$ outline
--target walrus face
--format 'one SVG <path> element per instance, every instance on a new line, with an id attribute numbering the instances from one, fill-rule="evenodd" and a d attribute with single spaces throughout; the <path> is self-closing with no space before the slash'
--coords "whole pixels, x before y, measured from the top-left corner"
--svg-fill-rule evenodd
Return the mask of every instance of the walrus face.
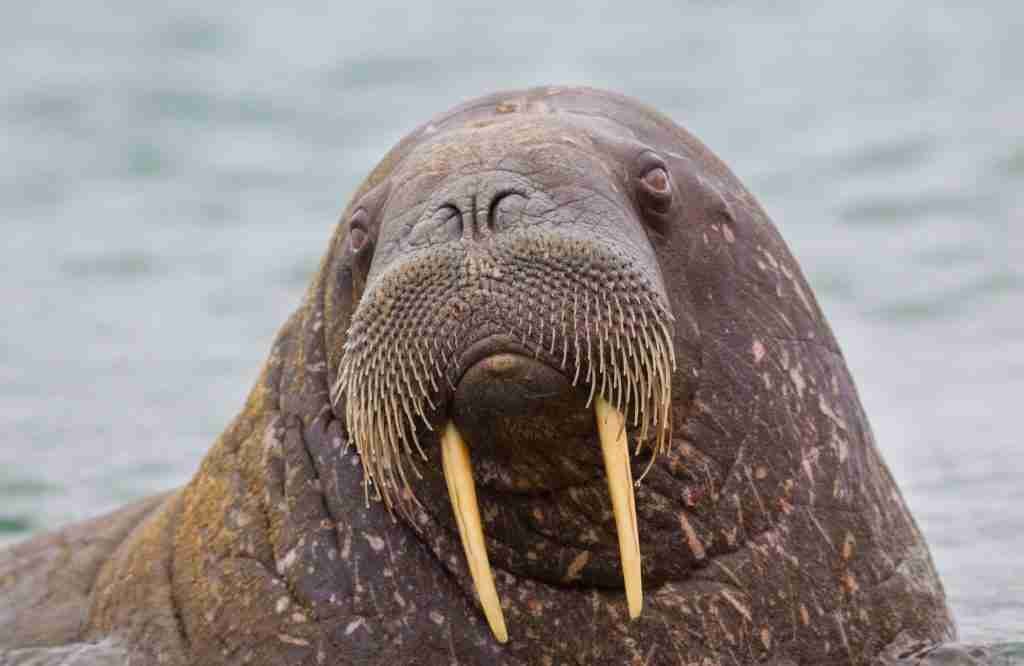
<path id="1" fill-rule="evenodd" d="M 673 314 L 652 242 L 666 233 L 678 195 L 663 156 L 605 122 L 534 117 L 489 121 L 436 134 L 413 149 L 389 176 L 351 208 L 344 251 L 351 256 L 358 303 L 347 332 L 332 399 L 360 453 L 366 482 L 385 503 L 403 514 L 411 501 L 436 512 L 447 491 L 477 591 L 496 637 L 505 640 L 504 621 L 493 583 L 473 476 L 481 480 L 483 513 L 491 535 L 507 546 L 495 558 L 500 567 L 552 582 L 575 581 L 613 587 L 624 578 L 631 617 L 641 609 L 641 562 L 633 482 L 668 443 L 676 356 Z M 558 512 L 558 532 L 537 528 L 537 516 Z"/>

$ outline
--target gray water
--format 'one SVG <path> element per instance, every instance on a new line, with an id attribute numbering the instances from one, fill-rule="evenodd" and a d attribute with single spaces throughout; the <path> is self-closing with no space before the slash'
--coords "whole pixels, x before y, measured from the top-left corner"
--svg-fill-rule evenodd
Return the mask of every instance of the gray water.
<path id="1" fill-rule="evenodd" d="M 1024 639 L 1024 409 L 1024 4 L 1016 2 L 979 9 L 933 9 L 930 2 L 789 3 L 784 7 L 618 1 L 558 7 L 557 3 L 517 0 L 502 11 L 439 2 L 371 8 L 324 2 L 280 11 L 206 2 L 172 4 L 139 1 L 114 4 L 35 2 L 0 9 L 0 339 L 0 544 L 111 509 L 129 500 L 186 482 L 216 435 L 239 408 L 276 331 L 296 304 L 351 190 L 389 147 L 416 124 L 468 97 L 504 88 L 551 83 L 587 84 L 623 92 L 660 108 L 700 137 L 730 165 L 766 207 L 799 258 L 841 342 L 885 456 L 928 538 L 965 640 L 990 644 Z"/>

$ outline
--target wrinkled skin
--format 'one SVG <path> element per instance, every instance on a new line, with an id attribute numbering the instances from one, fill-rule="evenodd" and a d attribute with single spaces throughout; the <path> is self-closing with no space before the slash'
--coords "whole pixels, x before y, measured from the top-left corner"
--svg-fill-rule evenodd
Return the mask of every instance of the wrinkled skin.
<path id="1" fill-rule="evenodd" d="M 469 102 L 417 129 L 390 152 L 355 193 L 302 304 L 281 332 L 244 409 L 224 432 L 186 488 L 88 525 L 28 542 L 0 556 L 0 593 L 14 600 L 12 613 L 0 610 L 0 646 L 34 648 L 103 640 L 135 663 L 259 664 L 546 663 L 744 664 L 889 663 L 956 636 L 926 545 L 878 452 L 841 352 L 798 266 L 764 212 L 724 165 L 693 137 L 650 109 L 608 92 L 568 88 L 508 92 Z M 635 491 L 646 597 L 639 619 L 628 618 L 590 399 L 589 361 L 563 331 L 596 325 L 570 304 L 569 287 L 626 298 L 640 290 L 671 313 L 671 425 L 664 451 L 655 456 L 657 427 L 650 427 L 634 460 L 634 476 L 652 467 Z M 407 347 L 418 339 L 450 341 L 429 408 L 412 420 L 427 460 L 408 454 L 408 484 L 367 487 L 347 411 L 353 392 L 335 392 L 349 334 L 357 335 L 371 305 L 409 313 Z M 496 643 L 476 601 L 440 468 L 438 427 L 451 417 L 473 451 L 484 532 L 511 640 Z M 374 498 L 377 490 L 394 493 L 393 512 Z M 643 182 L 653 165 L 669 178 Z"/>

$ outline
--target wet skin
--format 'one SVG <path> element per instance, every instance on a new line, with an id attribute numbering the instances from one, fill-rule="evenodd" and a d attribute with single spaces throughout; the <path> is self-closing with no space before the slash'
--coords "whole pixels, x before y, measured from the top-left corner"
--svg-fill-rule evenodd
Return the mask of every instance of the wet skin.
<path id="1" fill-rule="evenodd" d="M 107 638 L 139 658 L 171 663 L 701 663 L 861 663 L 952 638 L 955 632 L 928 550 L 875 446 L 842 354 L 800 270 L 763 210 L 722 163 L 692 136 L 652 110 L 607 92 L 567 88 L 509 92 L 469 102 L 419 128 L 392 150 L 353 196 L 298 312 L 285 324 L 246 406 L 218 440 L 189 485 L 137 513 L 89 560 L 98 562 L 67 601 L 73 612 L 55 616 L 44 592 L 58 566 L 53 543 L 27 544 L 0 564 L 23 574 L 13 592 L 24 620 L 46 628 L 30 646 Z M 469 548 L 464 493 L 454 504 L 453 483 L 473 479 L 484 549 Z M 609 462 L 606 446 L 620 434 L 629 439 L 628 472 Z M 633 529 L 621 520 L 629 509 L 612 509 L 616 487 L 636 495 Z M 640 565 L 632 575 L 627 564 L 630 528 L 638 534 Z M 453 437 L 463 444 L 466 472 L 452 471 Z M 625 427 L 605 428 L 601 410 L 625 417 Z M 642 581 L 642 609 L 623 588 Z M 498 608 L 479 602 L 492 579 Z M 0 642 L 17 638 L 18 628 L 0 623 Z M 643 480 L 635 486 L 609 481 L 617 472 Z M 481 549 L 491 572 L 480 574 Z"/>

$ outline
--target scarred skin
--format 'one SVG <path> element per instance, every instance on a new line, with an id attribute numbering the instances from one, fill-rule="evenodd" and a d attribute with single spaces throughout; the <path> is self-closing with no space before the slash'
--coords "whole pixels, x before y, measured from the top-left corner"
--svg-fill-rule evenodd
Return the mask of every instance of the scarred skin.
<path id="1" fill-rule="evenodd" d="M 352 198 L 301 306 L 283 327 L 243 410 L 220 436 L 187 487 L 97 521 L 34 539 L 0 555 L 0 648 L 43 648 L 95 641 L 132 663 L 203 664 L 408 664 L 471 663 L 803 664 L 895 662 L 898 657 L 955 638 L 955 628 L 925 542 L 880 456 L 841 352 L 796 261 L 760 206 L 721 162 L 693 137 L 654 111 L 615 94 L 580 88 L 545 88 L 497 94 L 469 102 L 415 130 L 386 156 Z M 628 620 L 611 517 L 585 381 L 570 385 L 578 354 L 553 323 L 550 349 L 522 331 L 513 303 L 561 317 L 568 308 L 565 287 L 550 276 L 624 298 L 640 284 L 672 313 L 671 436 L 636 492 L 645 594 L 642 616 Z M 346 417 L 347 394 L 331 402 L 351 325 L 389 280 L 404 293 L 421 284 L 419 323 L 455 345 L 431 411 L 417 428 L 427 461 L 412 455 L 417 471 L 391 513 L 364 490 L 364 472 Z M 437 425 L 452 416 L 472 448 L 485 533 L 510 637 L 507 645 L 496 642 L 477 604 L 441 474 Z M 553 388 L 545 400 L 486 391 L 489 374 L 469 371 L 482 357 L 508 351 L 529 355 L 553 372 L 525 380 Z M 653 160 L 668 172 L 672 194 L 666 206 L 637 184 Z M 539 270 L 539 256 L 580 259 L 565 272 Z M 513 186 L 519 208 L 488 207 Z M 462 214 L 459 223 L 432 217 L 442 203 Z M 650 440 L 633 465 L 638 477 L 652 457 Z M 568 325 L 584 325 L 578 307 Z M 360 243 L 349 232 L 356 219 Z"/>

